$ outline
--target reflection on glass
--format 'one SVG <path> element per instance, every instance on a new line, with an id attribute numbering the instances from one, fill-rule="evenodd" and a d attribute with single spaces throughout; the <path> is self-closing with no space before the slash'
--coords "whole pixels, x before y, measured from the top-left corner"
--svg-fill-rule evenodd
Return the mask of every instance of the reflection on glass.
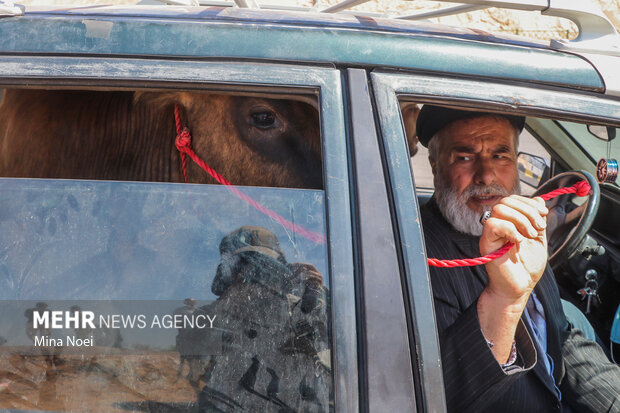
<path id="1" fill-rule="evenodd" d="M 144 183 L 0 179 L 0 360 L 0 409 L 63 411 L 164 411 L 172 409 L 210 411 L 329 411 L 332 398 L 328 314 L 329 303 L 326 247 L 291 232 L 218 186 Z M 243 188 L 244 192 L 284 218 L 311 231 L 325 235 L 323 191 L 268 188 Z"/>

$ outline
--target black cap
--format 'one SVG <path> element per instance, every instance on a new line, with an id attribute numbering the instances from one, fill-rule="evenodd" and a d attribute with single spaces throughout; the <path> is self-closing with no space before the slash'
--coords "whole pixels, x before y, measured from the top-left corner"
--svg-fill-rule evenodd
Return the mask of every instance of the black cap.
<path id="1" fill-rule="evenodd" d="M 416 130 L 420 142 L 424 147 L 428 147 L 428 143 L 434 135 L 449 124 L 458 120 L 488 116 L 500 116 L 507 119 L 519 133 L 523 130 L 525 122 L 525 118 L 520 116 L 514 116 L 503 114 L 455 109 L 443 107 L 434 106 L 426 104 L 422 108 L 417 119 Z"/>

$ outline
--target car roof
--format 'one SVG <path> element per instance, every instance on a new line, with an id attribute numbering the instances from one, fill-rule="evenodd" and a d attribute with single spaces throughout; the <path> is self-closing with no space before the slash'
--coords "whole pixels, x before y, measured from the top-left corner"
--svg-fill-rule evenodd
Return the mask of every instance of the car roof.
<path id="1" fill-rule="evenodd" d="M 223 7 L 130 6 L 93 6 L 69 8 L 28 8 L 23 16 L 0 18 L 0 54 L 73 55 L 98 55 L 233 59 L 244 59 L 400 69 L 539 83 L 599 92 L 605 91 L 605 84 L 594 66 L 587 60 L 574 54 L 550 49 L 547 44 L 508 36 L 500 36 L 473 29 L 454 28 L 427 23 L 340 14 L 246 9 Z"/>

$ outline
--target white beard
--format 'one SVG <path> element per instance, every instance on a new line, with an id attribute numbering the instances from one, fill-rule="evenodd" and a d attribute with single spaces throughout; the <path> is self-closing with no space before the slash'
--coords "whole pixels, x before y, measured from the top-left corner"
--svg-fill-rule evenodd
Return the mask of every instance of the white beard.
<path id="1" fill-rule="evenodd" d="M 478 196 L 497 196 L 504 197 L 514 194 L 520 194 L 520 181 L 517 179 L 511 191 L 506 189 L 500 185 L 494 184 L 486 186 L 482 185 L 471 185 L 465 189 L 461 195 L 458 195 L 456 189 L 452 188 L 439 174 L 435 178 L 435 195 L 439 209 L 444 217 L 457 231 L 480 237 L 482 233 L 483 226 L 480 222 L 481 214 L 486 211 L 490 211 L 494 207 L 490 205 L 483 206 L 483 212 L 478 212 L 473 210 L 468 207 L 467 202 L 471 197 Z"/>

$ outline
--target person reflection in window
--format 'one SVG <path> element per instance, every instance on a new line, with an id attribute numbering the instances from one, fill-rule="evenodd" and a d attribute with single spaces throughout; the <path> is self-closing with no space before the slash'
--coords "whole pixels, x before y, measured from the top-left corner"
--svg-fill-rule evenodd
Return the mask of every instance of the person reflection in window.
<path id="1" fill-rule="evenodd" d="M 220 245 L 221 261 L 212 285 L 212 292 L 220 297 L 216 301 L 199 309 L 220 318 L 218 326 L 222 331 L 222 355 L 210 357 L 204 377 L 206 383 L 199 396 L 199 411 L 206 411 L 240 409 L 262 411 L 327 411 L 329 407 L 331 383 L 331 374 L 327 324 L 327 291 L 319 272 L 312 264 L 288 263 L 276 235 L 264 228 L 244 226 L 224 237 Z"/>

